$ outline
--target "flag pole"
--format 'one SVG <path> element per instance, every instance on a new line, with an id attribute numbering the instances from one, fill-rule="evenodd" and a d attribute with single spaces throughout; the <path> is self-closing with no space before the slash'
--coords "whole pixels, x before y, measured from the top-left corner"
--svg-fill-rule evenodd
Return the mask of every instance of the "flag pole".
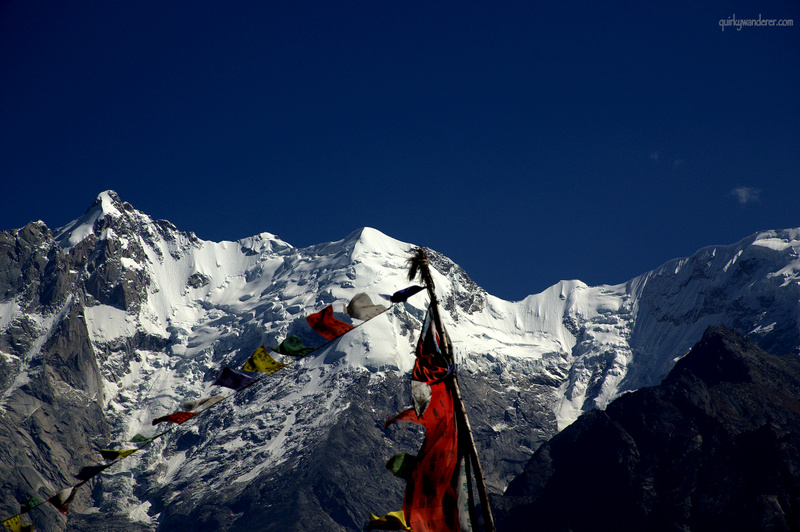
<path id="1" fill-rule="evenodd" d="M 455 371 L 449 381 L 454 397 L 455 414 L 459 424 L 467 440 L 467 450 L 473 464 L 476 481 L 476 486 L 480 500 L 485 532 L 495 532 L 495 527 L 483 474 L 471 428 L 460 391 Z M 435 289 L 429 266 L 427 254 L 423 248 L 419 246 L 409 260 L 410 268 L 408 279 L 412 281 L 419 275 L 427 289 L 430 300 L 430 313 L 441 342 L 442 352 L 450 365 L 455 363 L 449 340 L 445 333 L 439 312 L 438 300 L 435 293 Z"/>

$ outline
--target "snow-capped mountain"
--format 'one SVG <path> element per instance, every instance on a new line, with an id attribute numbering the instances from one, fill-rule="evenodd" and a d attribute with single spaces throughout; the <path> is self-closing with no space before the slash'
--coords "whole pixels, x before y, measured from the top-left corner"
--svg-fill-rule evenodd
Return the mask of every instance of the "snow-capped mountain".
<path id="1" fill-rule="evenodd" d="M 100 462 L 97 449 L 155 432 L 151 419 L 176 411 L 181 401 L 220 392 L 210 384 L 222 366 L 240 367 L 259 345 L 274 346 L 293 333 L 312 346 L 325 342 L 306 326 L 305 317 L 331 304 L 339 317 L 350 299 L 362 291 L 374 299 L 408 286 L 406 260 L 414 247 L 365 227 L 339 241 L 298 249 L 267 232 L 235 242 L 207 242 L 138 211 L 109 190 L 101 194 L 83 216 L 53 233 L 40 221 L 0 235 L 0 433 L 3 474 L 0 510 L 11 516 L 19 510 L 16 501 L 35 493 L 44 498 L 76 482 L 71 476 L 83 466 Z M 382 421 L 406 407 L 413 348 L 428 301 L 423 292 L 371 320 L 318 351 L 267 377 L 101 474 L 77 495 L 67 519 L 48 505 L 26 514 L 42 529 L 182 530 L 186 529 L 361 530 L 370 512 L 381 514 L 401 507 L 403 483 L 383 469 L 386 458 L 418 447 L 421 436 L 406 427 L 383 430 Z M 563 281 L 522 301 L 510 302 L 489 295 L 450 259 L 429 250 L 436 287 L 455 350 L 463 393 L 490 489 L 500 494 L 540 444 L 588 409 L 601 408 L 624 392 L 658 383 L 711 324 L 727 324 L 773 352 L 798 352 L 800 336 L 800 229 L 757 233 L 733 245 L 704 248 L 688 258 L 677 259 L 621 285 L 591 287 L 579 281 Z"/>

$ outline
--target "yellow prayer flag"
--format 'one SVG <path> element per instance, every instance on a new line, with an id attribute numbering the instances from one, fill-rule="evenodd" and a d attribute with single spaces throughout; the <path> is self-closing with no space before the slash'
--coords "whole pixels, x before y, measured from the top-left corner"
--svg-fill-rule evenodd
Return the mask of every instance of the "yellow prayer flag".
<path id="1" fill-rule="evenodd" d="M 385 517 L 380 517 L 370 514 L 370 520 L 365 530 L 382 530 L 405 531 L 411 531 L 412 529 L 407 526 L 403 509 L 398 511 L 388 512 Z"/>
<path id="2" fill-rule="evenodd" d="M 21 532 L 21 520 L 19 515 L 16 515 L 6 520 L 2 523 L 6 528 L 14 532 Z"/>
<path id="3" fill-rule="evenodd" d="M 242 367 L 242 370 L 250 372 L 264 372 L 271 374 L 279 370 L 287 365 L 276 361 L 269 354 L 266 348 L 262 344 L 253 354 Z"/>
<path id="4" fill-rule="evenodd" d="M 139 448 L 135 448 L 133 449 L 121 450 L 117 450 L 101 449 L 100 452 L 103 457 L 107 460 L 111 460 L 119 458 L 121 459 L 129 456 L 139 450 Z"/>

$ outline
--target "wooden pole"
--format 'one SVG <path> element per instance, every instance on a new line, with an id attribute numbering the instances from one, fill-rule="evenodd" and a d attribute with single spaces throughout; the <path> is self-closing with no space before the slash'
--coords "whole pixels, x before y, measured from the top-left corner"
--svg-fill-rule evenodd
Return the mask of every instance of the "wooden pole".
<path id="1" fill-rule="evenodd" d="M 477 489 L 481 506 L 485 532 L 495 532 L 495 527 L 483 474 L 471 428 L 458 384 L 457 376 L 454 372 L 448 382 L 454 397 L 454 403 L 456 420 L 467 440 L 467 449 L 474 468 Z M 416 249 L 415 256 L 410 260 L 412 264 L 409 277 L 412 281 L 418 272 L 427 289 L 430 300 L 430 307 L 431 317 L 441 340 L 442 349 L 448 364 L 454 364 L 454 360 L 449 339 L 446 334 L 441 319 L 434 284 L 430 272 L 427 255 L 422 247 Z"/>

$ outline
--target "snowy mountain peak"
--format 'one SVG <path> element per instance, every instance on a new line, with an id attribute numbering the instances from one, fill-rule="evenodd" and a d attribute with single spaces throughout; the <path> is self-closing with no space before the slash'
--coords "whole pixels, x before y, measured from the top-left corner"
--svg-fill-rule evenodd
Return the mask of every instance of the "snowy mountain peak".
<path id="1" fill-rule="evenodd" d="M 210 385 L 222 366 L 240 368 L 258 346 L 273 347 L 292 334 L 311 347 L 325 344 L 305 318 L 331 304 L 336 316 L 357 328 L 299 361 L 274 355 L 288 366 L 124 462 L 74 509 L 122 516 L 146 529 L 233 528 L 263 528 L 262 518 L 277 530 L 305 515 L 336 516 L 310 530 L 360 530 L 369 511 L 382 510 L 386 500 L 402 500 L 401 490 L 378 475 L 389 455 L 412 450 L 401 430 L 381 431 L 382 421 L 405 406 L 416 338 L 429 301 L 424 291 L 367 322 L 349 318 L 342 310 L 355 295 L 364 292 L 374 301 L 409 285 L 407 260 L 414 247 L 366 226 L 337 241 L 296 248 L 268 231 L 236 241 L 206 242 L 164 220 L 153 221 L 108 190 L 100 194 L 86 213 L 53 234 L 44 226 L 0 233 L 0 367 L 0 391 L 9 424 L 7 434 L 17 434 L 19 423 L 38 423 L 37 406 L 53 396 L 33 389 L 58 377 L 59 402 L 48 415 L 63 409 L 63 400 L 81 401 L 69 415 L 72 419 L 93 404 L 95 415 L 64 448 L 81 443 L 84 455 L 63 454 L 39 495 L 44 495 L 92 460 L 88 442 L 128 441 L 136 433 L 153 434 L 152 419 L 174 411 L 182 401 L 220 393 Z M 800 344 L 800 229 L 758 233 L 736 244 L 704 248 L 687 258 L 673 260 L 624 284 L 589 286 L 578 280 L 563 281 L 514 303 L 489 295 L 454 262 L 432 249 L 428 253 L 444 322 L 453 342 L 460 382 L 491 489 L 500 493 L 537 446 L 589 409 L 602 408 L 622 393 L 659 382 L 709 325 L 728 325 L 775 352 L 797 351 Z M 31 470 L 49 457 L 21 453 L 18 458 Z M 205 522 L 212 515 L 225 515 L 227 526 Z M 58 365 L 62 353 L 79 353 L 80 358 Z M 233 515 L 231 507 L 254 509 Z M 0 450 L 13 448 L 0 438 Z M 65 419 L 60 432 L 72 430 Z M 54 530 L 55 521 L 39 527 Z"/>
<path id="2" fill-rule="evenodd" d="M 141 216 L 129 203 L 123 202 L 115 191 L 109 189 L 99 194 L 95 200 L 82 216 L 64 226 L 56 231 L 55 236 L 56 240 L 66 252 L 76 246 L 90 235 L 100 236 L 103 228 L 109 225 L 114 221 L 127 215 L 137 214 Z"/>

